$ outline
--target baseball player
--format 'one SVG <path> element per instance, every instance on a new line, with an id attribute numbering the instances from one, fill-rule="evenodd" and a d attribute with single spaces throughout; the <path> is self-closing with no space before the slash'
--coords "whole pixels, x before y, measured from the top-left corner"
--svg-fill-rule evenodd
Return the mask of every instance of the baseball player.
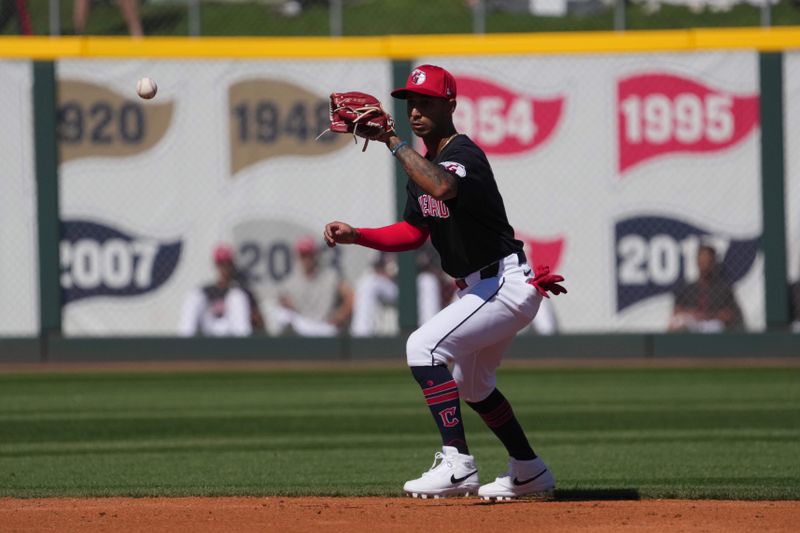
<path id="1" fill-rule="evenodd" d="M 515 239 L 491 168 L 483 151 L 468 137 L 456 131 L 453 122 L 457 91 L 454 77 L 442 67 L 422 64 L 411 72 L 404 87 L 392 91 L 392 97 L 406 100 L 407 116 L 414 134 L 422 139 L 426 150 L 424 157 L 390 128 L 370 139 L 385 143 L 392 155 L 400 161 L 409 178 L 403 221 L 383 228 L 356 228 L 337 220 L 324 227 L 324 238 L 329 246 L 353 243 L 385 251 L 415 250 L 429 238 L 440 255 L 443 270 L 455 278 L 459 297 L 411 334 L 407 342 L 407 363 L 420 387 L 442 437 L 442 451 L 436 453 L 432 467 L 420 477 L 406 482 L 403 490 L 415 497 L 441 497 L 476 493 L 483 498 L 501 500 L 552 492 L 556 484 L 549 469 L 533 450 L 510 405 L 496 385 L 496 369 L 516 333 L 534 319 L 543 296 L 567 292 L 559 283 L 563 278 L 542 268 L 532 279 L 521 241 Z M 474 409 L 505 446 L 510 457 L 508 471 L 490 483 L 480 486 L 478 469 L 468 447 L 460 407 L 461 398 Z"/>

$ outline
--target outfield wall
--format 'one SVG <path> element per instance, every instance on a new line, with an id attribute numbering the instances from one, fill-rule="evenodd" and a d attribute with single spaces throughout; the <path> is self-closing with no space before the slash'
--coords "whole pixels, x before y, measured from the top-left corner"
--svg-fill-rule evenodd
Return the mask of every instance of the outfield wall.
<path id="1" fill-rule="evenodd" d="M 361 153 L 343 136 L 312 140 L 325 124 L 326 95 L 333 90 L 356 89 L 381 95 L 402 84 L 413 63 L 433 62 L 447 66 L 459 80 L 457 126 L 487 150 L 506 201 L 510 219 L 535 261 L 550 263 L 567 277 L 570 294 L 553 302 L 561 333 L 551 338 L 520 336 L 514 355 L 793 355 L 799 338 L 787 333 L 786 281 L 800 277 L 800 199 L 797 153 L 785 149 L 800 132 L 800 119 L 791 95 L 800 91 L 800 29 L 774 29 L 534 36 L 454 36 L 329 39 L 0 39 L 0 82 L 11 96 L 0 103 L 13 125 L 0 134 L 0 151 L 12 164 L 12 194 L 0 196 L 3 224 L 0 315 L 0 359 L 46 357 L 52 360 L 135 356 L 146 340 L 149 352 L 180 357 L 359 357 L 371 353 L 402 353 L 402 337 L 368 341 L 261 338 L 237 340 L 172 339 L 184 294 L 211 275 L 209 251 L 220 239 L 233 242 L 267 311 L 292 267 L 291 242 L 336 218 L 371 227 L 394 222 L 405 177 L 378 146 Z M 701 336 L 663 334 L 672 307 L 671 290 L 696 278 L 695 255 L 700 242 L 713 244 L 731 275 L 748 334 Z M 338 247 L 326 259 L 355 281 L 372 257 L 368 250 Z M 402 259 L 400 317 L 401 334 L 414 325 L 413 262 Z M 133 95 L 134 81 L 145 74 L 158 80 L 158 98 L 144 103 Z"/>

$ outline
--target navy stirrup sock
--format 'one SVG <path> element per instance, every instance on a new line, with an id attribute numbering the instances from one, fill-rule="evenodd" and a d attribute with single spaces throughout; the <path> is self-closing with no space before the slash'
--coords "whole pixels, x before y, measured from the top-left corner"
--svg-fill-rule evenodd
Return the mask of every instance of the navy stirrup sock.
<path id="1" fill-rule="evenodd" d="M 442 445 L 456 447 L 461 454 L 469 454 L 460 411 L 460 401 L 457 386 L 447 366 L 441 365 L 437 366 L 417 366 L 411 367 L 412 374 L 422 389 L 423 394 L 439 430 L 442 438 Z"/>
<path id="2" fill-rule="evenodd" d="M 470 407 L 477 412 L 486 424 L 495 434 L 506 448 L 510 456 L 518 460 L 531 460 L 537 457 L 530 445 L 507 399 L 502 395 L 497 388 L 485 399 L 478 402 L 466 402 Z"/>

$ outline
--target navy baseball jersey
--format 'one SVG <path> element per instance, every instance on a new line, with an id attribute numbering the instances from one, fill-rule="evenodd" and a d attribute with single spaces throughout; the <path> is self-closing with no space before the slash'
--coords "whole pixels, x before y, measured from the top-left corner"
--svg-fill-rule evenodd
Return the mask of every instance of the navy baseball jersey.
<path id="1" fill-rule="evenodd" d="M 484 153 L 467 135 L 459 134 L 450 141 L 432 161 L 442 166 L 458 179 L 458 192 L 455 198 L 445 201 L 436 200 L 410 179 L 407 184 L 407 200 L 403 219 L 414 226 L 429 228 L 432 243 L 441 257 L 442 269 L 454 278 L 461 278 L 523 248 L 523 243 L 514 238 L 514 231 L 508 221 L 503 201 L 498 189 L 492 170 Z"/>

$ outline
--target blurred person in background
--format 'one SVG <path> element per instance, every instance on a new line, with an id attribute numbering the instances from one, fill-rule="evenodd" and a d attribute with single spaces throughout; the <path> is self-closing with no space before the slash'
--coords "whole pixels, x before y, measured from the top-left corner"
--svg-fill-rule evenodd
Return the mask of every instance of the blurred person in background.
<path id="1" fill-rule="evenodd" d="M 251 293 L 239 281 L 240 276 L 234 262 L 233 248 L 226 244 L 218 244 L 213 251 L 213 260 L 216 272 L 215 281 L 192 290 L 187 296 L 183 306 L 179 326 L 179 335 L 184 336 L 248 336 L 252 334 L 255 326 L 263 331 L 263 320 L 257 306 L 251 305 L 256 302 Z"/>
<path id="2" fill-rule="evenodd" d="M 394 253 L 380 252 L 370 271 L 361 276 L 355 286 L 353 317 L 350 332 L 353 337 L 385 336 L 396 335 L 399 331 L 396 309 L 399 292 L 396 277 L 398 269 Z M 452 300 L 456 288 L 452 281 L 443 282 L 444 272 L 435 264 L 438 256 L 432 246 L 428 243 L 418 250 L 416 258 L 417 322 L 419 327 L 428 321 L 442 309 L 442 302 Z M 389 307 L 394 313 L 391 328 L 384 323 L 388 321 L 385 312 Z"/>
<path id="3" fill-rule="evenodd" d="M 669 331 L 682 331 L 710 333 L 739 330 L 743 329 L 743 319 L 741 310 L 735 298 L 732 286 L 725 276 L 717 259 L 716 251 L 712 246 L 702 245 L 698 249 L 697 264 L 700 278 L 695 282 L 676 289 L 673 313 L 669 325 Z"/>
<path id="4" fill-rule="evenodd" d="M 543 299 L 539 306 L 539 310 L 533 320 L 529 325 L 517 333 L 524 335 L 528 334 L 539 335 L 553 335 L 558 333 L 559 326 L 554 306 L 554 302 L 550 299 Z M 532 241 L 526 239 L 522 239 L 524 242 L 524 250 L 529 260 L 534 264 L 539 263 L 539 257 L 534 249 Z"/>
<path id="5" fill-rule="evenodd" d="M 457 288 L 450 277 L 441 269 L 439 256 L 428 239 L 417 251 L 416 259 L 417 275 L 416 279 L 417 297 L 417 322 L 419 327 L 426 323 L 443 308 L 443 302 L 451 302 L 455 296 Z"/>
<path id="6" fill-rule="evenodd" d="M 354 297 L 352 288 L 342 277 L 338 269 L 331 267 L 323 267 L 320 263 L 320 250 L 316 241 L 311 237 L 304 237 L 297 241 L 295 248 L 299 266 L 293 269 L 282 289 L 278 300 L 279 304 L 274 311 L 274 318 L 280 332 L 284 334 L 294 333 L 301 336 L 318 337 L 329 337 L 337 335 L 348 327 L 352 314 Z"/>
<path id="7" fill-rule="evenodd" d="M 397 317 L 395 306 L 398 299 L 399 289 L 395 280 L 398 268 L 394 254 L 380 252 L 371 264 L 370 269 L 360 276 L 355 284 L 352 320 L 350 326 L 350 334 L 354 337 L 389 336 L 398 333 Z"/>
<path id="8" fill-rule="evenodd" d="M 0 33 L 14 16 L 17 20 L 18 33 L 21 35 L 33 35 L 30 18 L 28 12 L 26 0 L 0 0 Z"/>
<path id="9" fill-rule="evenodd" d="M 554 308 L 554 303 L 549 299 L 543 299 L 536 316 L 529 326 L 520 331 L 520 334 L 551 335 L 558 333 L 558 322 Z"/>
<path id="10" fill-rule="evenodd" d="M 800 280 L 793 282 L 789 287 L 789 297 L 791 329 L 793 332 L 800 333 Z"/>
<path id="11" fill-rule="evenodd" d="M 131 36 L 136 37 L 141 37 L 144 35 L 139 14 L 139 0 L 115 0 L 118 4 Z M 73 19 L 74 31 L 76 35 L 83 35 L 86 29 L 89 13 L 91 8 L 92 0 L 74 0 Z"/>

